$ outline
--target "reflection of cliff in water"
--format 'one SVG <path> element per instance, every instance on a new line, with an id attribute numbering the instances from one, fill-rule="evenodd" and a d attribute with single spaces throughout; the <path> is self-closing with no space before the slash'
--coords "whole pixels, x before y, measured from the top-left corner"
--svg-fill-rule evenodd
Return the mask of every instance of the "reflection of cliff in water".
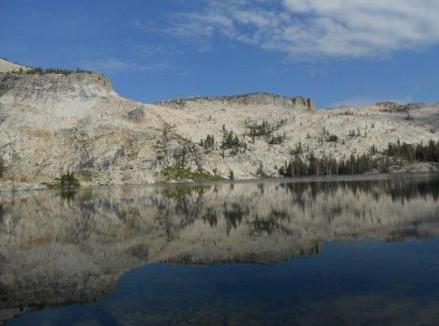
<path id="1" fill-rule="evenodd" d="M 411 237 L 429 237 L 439 234 L 438 206 L 439 182 L 435 179 L 404 181 L 399 179 L 390 181 L 314 183 L 293 183 L 271 182 L 256 184 L 223 184 L 208 186 L 173 186 L 158 188 L 128 187 L 124 188 L 83 190 L 66 199 L 54 192 L 22 193 L 0 201 L 0 308 L 6 314 L 6 309 L 47 304 L 87 301 L 111 292 L 119 277 L 126 271 L 143 264 L 163 261 L 178 264 L 210 264 L 224 262 L 237 263 L 241 262 L 272 263 L 303 255 L 317 254 L 324 241 L 340 240 L 351 241 L 370 239 L 396 241 Z"/>

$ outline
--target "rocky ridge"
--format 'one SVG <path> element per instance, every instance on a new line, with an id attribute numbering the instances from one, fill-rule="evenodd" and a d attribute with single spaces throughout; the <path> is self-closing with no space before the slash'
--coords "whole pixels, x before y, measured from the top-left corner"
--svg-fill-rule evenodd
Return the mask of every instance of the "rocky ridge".
<path id="1" fill-rule="evenodd" d="M 269 93 L 257 92 L 233 96 L 217 96 L 180 98 L 156 102 L 155 105 L 167 107 L 175 109 L 198 108 L 206 108 L 206 107 L 222 105 L 231 107 L 250 106 L 275 106 L 287 109 L 297 109 L 315 110 L 315 104 L 312 99 L 301 97 L 287 97 Z"/>
<path id="2" fill-rule="evenodd" d="M 12 62 L 7 61 L 6 59 L 0 58 L 0 73 L 4 73 L 22 70 L 25 70 L 30 69 L 26 67 Z"/>
<path id="3" fill-rule="evenodd" d="M 111 82 L 102 75 L 88 72 L 33 71 L 2 60 L 0 66 L 0 156 L 4 182 L 25 184 L 51 183 L 65 171 L 74 171 L 84 186 L 173 181 L 163 177 L 163 170 L 181 161 L 193 171 L 202 170 L 205 175 L 227 178 L 233 173 L 234 179 L 252 179 L 262 176 L 278 176 L 278 168 L 290 160 L 298 145 L 305 149 L 301 155 L 305 157 L 311 152 L 317 157 L 329 156 L 339 160 L 368 152 L 373 144 L 380 152 L 391 142 L 426 143 L 430 140 L 439 140 L 439 106 L 430 104 L 421 104 L 402 110 L 391 104 L 379 104 L 359 109 L 345 108 L 332 110 L 316 109 L 312 100 L 299 97 L 292 98 L 263 93 L 256 93 L 239 96 L 211 97 L 200 97 L 165 101 L 150 105 L 129 100 L 119 96 L 111 87 Z M 224 136 L 224 128 L 237 136 L 246 149 L 233 152 L 221 148 L 220 144 Z M 272 138 L 282 140 L 277 142 L 249 135 L 249 126 L 265 121 L 272 129 Z M 207 150 L 199 143 L 209 135 L 215 144 Z M 328 141 L 328 135 L 335 136 L 337 141 Z M 432 167 L 422 166 L 428 170 Z"/>

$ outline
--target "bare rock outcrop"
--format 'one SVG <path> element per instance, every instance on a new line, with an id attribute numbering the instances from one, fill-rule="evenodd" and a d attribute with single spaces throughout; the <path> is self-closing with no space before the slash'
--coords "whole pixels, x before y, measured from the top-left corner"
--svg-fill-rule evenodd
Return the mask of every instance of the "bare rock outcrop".
<path id="1" fill-rule="evenodd" d="M 383 112 L 390 112 L 392 113 L 397 112 L 397 113 L 410 111 L 415 110 L 417 110 L 430 106 L 426 103 L 413 103 L 401 104 L 394 102 L 379 102 L 374 105 L 377 107 Z"/>
<path id="2" fill-rule="evenodd" d="M 25 71 L 29 69 L 30 68 L 5 60 L 7 59 L 0 58 L 0 73 L 4 73 L 18 71 Z"/>
<path id="3" fill-rule="evenodd" d="M 74 171 L 83 185 L 150 183 L 172 180 L 164 179 L 164 169 L 176 163 L 182 163 L 194 171 L 202 170 L 205 175 L 226 178 L 232 174 L 235 179 L 250 179 L 262 176 L 278 176 L 279 168 L 289 161 L 298 147 L 304 149 L 301 154 L 305 160 L 309 152 L 318 157 L 332 157 L 339 160 L 369 152 L 372 145 L 380 152 L 391 142 L 426 143 L 430 140 L 439 141 L 439 111 L 437 106 L 419 104 L 413 109 L 403 111 L 395 104 L 388 103 L 356 110 L 330 110 L 316 109 L 312 99 L 301 97 L 287 97 L 265 93 L 255 93 L 235 96 L 201 97 L 171 100 L 149 105 L 122 98 L 112 89 L 110 80 L 101 75 L 84 71 L 72 72 L 54 69 L 34 70 L 5 62 L 0 63 L 0 109 L 0 153 L 3 181 L 27 183 L 51 183 L 64 172 Z M 225 136 L 223 127 L 237 137 L 239 146 L 246 150 L 224 150 L 222 145 Z M 250 137 L 249 127 L 263 123 L 270 127 L 270 137 Z M 213 142 L 207 149 L 201 145 L 207 137 Z M 330 136 L 337 141 L 325 141 Z"/>
<path id="4" fill-rule="evenodd" d="M 311 99 L 302 97 L 286 97 L 274 94 L 259 92 L 246 94 L 233 96 L 222 96 L 200 97 L 181 98 L 157 102 L 156 105 L 163 106 L 175 109 L 178 109 L 210 107 L 214 105 L 224 105 L 233 108 L 233 107 L 250 106 L 272 106 L 290 109 L 302 109 L 315 110 L 315 104 Z"/>

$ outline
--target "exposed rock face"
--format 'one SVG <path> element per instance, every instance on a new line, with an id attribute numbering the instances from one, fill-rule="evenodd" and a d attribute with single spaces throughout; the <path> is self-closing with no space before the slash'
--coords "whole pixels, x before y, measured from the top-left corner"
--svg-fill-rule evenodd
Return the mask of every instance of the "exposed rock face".
<path id="1" fill-rule="evenodd" d="M 143 120 L 145 115 L 144 113 L 144 109 L 141 107 L 139 108 L 138 108 L 128 112 L 128 116 L 131 120 L 135 121 L 139 121 Z"/>
<path id="2" fill-rule="evenodd" d="M 426 103 L 416 103 L 400 104 L 393 102 L 379 102 L 374 105 L 379 108 L 384 112 L 408 112 L 406 111 L 421 109 L 430 106 Z"/>
<path id="3" fill-rule="evenodd" d="M 104 184 L 110 182 L 119 183 L 137 179 L 145 182 L 153 182 L 155 155 L 154 142 L 165 125 L 160 118 L 150 112 L 148 120 L 140 121 L 145 105 L 121 98 L 112 90 L 110 81 L 98 74 L 86 73 L 58 74 L 54 73 L 34 74 L 11 73 L 0 74 L 0 155 L 5 163 L 6 169 L 5 177 L 9 180 L 36 182 L 47 182 L 67 170 L 84 173 L 93 184 L 98 184 L 101 176 Z M 142 160 L 136 159 L 140 152 Z"/>
<path id="4" fill-rule="evenodd" d="M 169 262 L 180 264 L 211 264 L 225 262 L 273 263 L 300 256 L 318 254 L 325 241 L 355 241 L 366 239 L 397 241 L 407 238 L 437 236 L 439 232 L 437 216 L 438 198 L 438 180 L 410 180 L 401 178 L 394 181 L 319 183 L 296 183 L 266 182 L 259 185 L 242 183 L 233 185 L 221 184 L 216 186 L 188 187 L 183 186 L 158 188 L 149 187 L 105 188 L 79 191 L 73 198 L 63 198 L 56 192 L 18 193 L 13 197 L 0 200 L 0 313 L 14 313 L 13 308 L 94 300 L 111 292 L 120 276 L 128 270 L 148 263 Z"/>
<path id="5" fill-rule="evenodd" d="M 95 73 L 34 73 L 19 71 L 20 66 L 0 62 L 4 73 L 0 73 L 0 157 L 5 168 L 3 180 L 26 183 L 50 183 L 66 171 L 74 171 L 84 185 L 150 183 L 162 181 L 162 168 L 183 159 L 192 170 L 201 168 L 208 173 L 227 178 L 233 172 L 235 179 L 248 179 L 257 177 L 257 170 L 262 167 L 266 175 L 277 176 L 279 167 L 291 158 L 294 150 L 299 144 L 306 150 L 301 154 L 304 158 L 312 151 L 317 157 L 330 156 L 343 160 L 353 154 L 368 153 L 372 144 L 380 151 L 391 142 L 425 143 L 432 139 L 439 140 L 439 107 L 430 105 L 422 106 L 411 112 L 409 121 L 406 113 L 399 110 L 384 110 L 382 105 L 356 110 L 345 109 L 331 110 L 317 110 L 312 100 L 300 97 L 292 98 L 263 93 L 223 97 L 204 97 L 172 100 L 149 105 L 127 100 L 117 95 L 106 78 Z M 285 135 L 283 142 L 274 144 L 261 137 L 253 139 L 249 135 L 249 125 L 263 121 L 276 126 L 273 137 Z M 236 153 L 222 150 L 223 126 L 239 137 L 241 142 L 246 144 L 247 150 Z M 199 143 L 209 135 L 214 138 L 214 144 L 208 152 Z M 337 136 L 338 142 L 322 142 L 322 137 L 329 134 Z M 352 131 L 360 137 L 351 137 Z"/>
<path id="6" fill-rule="evenodd" d="M 62 101 L 66 98 L 76 99 L 82 101 L 95 97 L 114 95 L 111 85 L 111 82 L 101 75 L 88 73 L 74 73 L 60 76 L 60 74 L 33 74 L 8 73 L 0 75 L 0 96 L 5 95 L 19 101 L 27 101 L 31 100 L 44 101 L 42 100 Z"/>
<path id="7" fill-rule="evenodd" d="M 22 70 L 27 70 L 28 68 L 8 61 L 4 59 L 0 58 L 0 73 L 4 73 Z"/>
<path id="8" fill-rule="evenodd" d="M 198 108 L 202 108 L 211 107 L 217 105 L 224 105 L 229 107 L 254 106 L 274 106 L 289 109 L 298 109 L 315 110 L 315 103 L 310 98 L 296 97 L 286 97 L 268 93 L 258 92 L 248 94 L 233 96 L 201 97 L 180 98 L 171 100 L 163 101 L 155 103 L 156 105 L 163 106 L 175 109 Z"/>

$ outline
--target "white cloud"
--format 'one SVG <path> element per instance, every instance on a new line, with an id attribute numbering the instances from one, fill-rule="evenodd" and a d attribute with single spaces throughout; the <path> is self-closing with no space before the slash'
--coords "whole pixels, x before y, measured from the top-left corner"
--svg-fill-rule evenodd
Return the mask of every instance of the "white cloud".
<path id="1" fill-rule="evenodd" d="M 169 69 L 171 67 L 165 63 L 154 63 L 147 65 L 131 61 L 126 61 L 116 58 L 112 57 L 108 57 L 93 61 L 85 62 L 81 65 L 81 68 L 89 70 L 101 72 L 106 73 L 120 73 L 134 71 L 161 71 Z"/>
<path id="2" fill-rule="evenodd" d="M 179 37 L 203 40 L 218 35 L 237 41 L 253 44 L 265 49 L 277 50 L 299 59 L 318 57 L 366 57 L 387 55 L 399 50 L 408 49 L 415 50 L 439 42 L 439 0 L 221 0 L 205 0 L 203 8 L 196 12 L 180 13 L 173 16 L 171 26 L 165 31 Z"/>

